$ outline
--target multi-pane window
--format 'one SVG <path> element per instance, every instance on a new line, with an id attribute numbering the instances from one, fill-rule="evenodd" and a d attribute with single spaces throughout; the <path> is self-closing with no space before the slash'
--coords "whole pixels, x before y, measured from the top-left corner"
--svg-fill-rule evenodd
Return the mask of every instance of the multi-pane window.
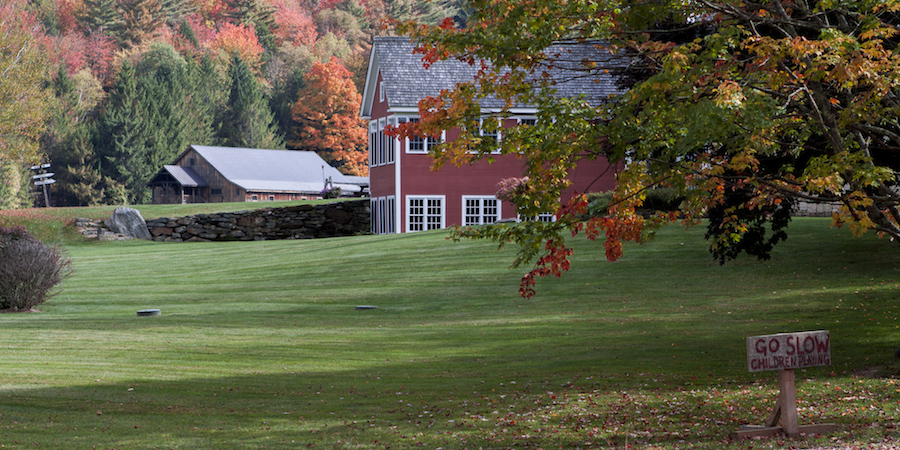
<path id="1" fill-rule="evenodd" d="M 444 196 L 427 197 L 407 196 L 407 231 L 411 232 L 438 229 L 444 228 Z"/>
<path id="2" fill-rule="evenodd" d="M 464 225 L 476 225 L 487 224 L 497 222 L 500 218 L 500 202 L 494 197 L 473 197 L 463 196 L 463 221 Z"/>
<path id="3" fill-rule="evenodd" d="M 392 117 L 370 121 L 369 130 L 369 162 L 370 166 L 374 166 L 395 163 L 395 154 L 396 138 L 392 137 L 385 133 L 386 126 L 391 125 L 396 125 L 396 119 Z"/>
<path id="4" fill-rule="evenodd" d="M 479 120 L 479 127 L 478 134 L 482 137 L 485 142 L 495 144 L 495 148 L 492 153 L 500 153 L 500 143 L 501 135 L 500 131 L 501 125 L 500 119 L 496 118 L 483 118 Z"/>
<path id="5" fill-rule="evenodd" d="M 518 121 L 519 125 L 533 126 L 536 125 L 537 119 L 535 118 L 522 118 Z"/>
<path id="6" fill-rule="evenodd" d="M 370 199 L 371 215 L 371 229 L 373 234 L 392 234 L 396 232 L 395 221 L 395 196 L 390 196 L 386 197 L 381 197 Z"/>
<path id="7" fill-rule="evenodd" d="M 418 136 L 413 136 L 408 139 L 406 149 L 407 153 L 426 153 L 434 146 L 441 142 L 441 138 L 429 136 L 425 138 Z M 414 123 L 418 122 L 420 118 L 410 118 L 400 117 L 398 119 L 399 123 L 409 122 Z"/>
<path id="8" fill-rule="evenodd" d="M 389 234 L 396 233 L 396 213 L 395 196 L 388 196 L 385 200 L 385 225 L 384 232 Z"/>
<path id="9" fill-rule="evenodd" d="M 541 213 L 536 216 L 518 216 L 519 221 L 533 221 L 549 223 L 556 221 L 556 217 L 554 213 Z"/>
<path id="10" fill-rule="evenodd" d="M 369 128 L 369 166 L 376 166 L 376 157 L 378 137 L 378 122 L 374 120 L 370 121 Z"/>

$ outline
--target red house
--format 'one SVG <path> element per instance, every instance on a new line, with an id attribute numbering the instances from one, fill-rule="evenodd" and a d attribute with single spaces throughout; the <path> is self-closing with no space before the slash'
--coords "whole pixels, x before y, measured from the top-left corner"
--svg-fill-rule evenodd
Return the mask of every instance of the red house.
<path id="1" fill-rule="evenodd" d="M 497 185 L 502 179 L 523 176 L 523 163 L 513 155 L 497 155 L 493 164 L 483 161 L 460 167 L 446 166 L 435 172 L 431 171 L 432 158 L 427 151 L 438 142 L 433 139 L 397 139 L 384 134 L 385 126 L 418 120 L 418 101 L 428 96 L 435 96 L 443 89 L 450 89 L 458 83 L 471 80 L 477 68 L 456 60 L 441 61 L 425 69 L 420 55 L 413 54 L 414 44 L 403 37 L 375 37 L 371 53 L 360 115 L 369 122 L 369 175 L 372 210 L 372 231 L 377 234 L 400 233 L 443 228 L 454 225 L 476 225 L 517 218 L 514 205 L 496 198 Z M 615 172 L 603 158 L 595 160 L 584 160 L 570 175 L 572 186 L 565 196 L 571 196 L 572 192 L 595 192 L 611 190 L 615 184 Z M 617 92 L 611 74 L 604 79 L 589 77 L 574 77 L 557 85 L 557 94 L 569 97 L 584 95 L 592 102 L 601 102 Z M 503 128 L 536 120 L 536 108 L 524 106 L 514 110 L 512 118 L 504 119 Z M 566 52 L 585 52 L 586 57 L 597 58 L 596 47 L 589 44 L 567 46 Z M 480 103 L 485 113 L 498 112 L 502 106 L 499 101 L 487 99 Z M 452 140 L 459 134 L 455 129 L 443 132 L 442 140 Z"/>

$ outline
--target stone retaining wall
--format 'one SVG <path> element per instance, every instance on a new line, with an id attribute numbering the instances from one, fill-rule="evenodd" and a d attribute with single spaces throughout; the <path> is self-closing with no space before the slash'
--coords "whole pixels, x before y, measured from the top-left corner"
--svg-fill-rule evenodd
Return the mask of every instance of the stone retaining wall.
<path id="1" fill-rule="evenodd" d="M 304 205 L 228 213 L 202 214 L 177 218 L 163 218 L 148 220 L 147 225 L 154 241 L 214 241 L 300 239 L 345 236 L 370 232 L 370 214 L 369 199 L 317 205 Z"/>

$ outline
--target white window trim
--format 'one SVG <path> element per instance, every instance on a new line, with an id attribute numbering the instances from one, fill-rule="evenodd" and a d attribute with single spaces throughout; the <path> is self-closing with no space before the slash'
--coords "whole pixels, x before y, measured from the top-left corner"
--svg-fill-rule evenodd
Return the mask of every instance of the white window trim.
<path id="1" fill-rule="evenodd" d="M 479 136 L 485 136 L 483 126 L 485 119 L 492 119 L 498 121 L 498 127 L 496 131 L 497 135 L 496 136 L 497 147 L 490 153 L 497 154 L 501 153 L 503 129 L 503 121 L 501 117 L 490 116 L 486 117 L 479 118 Z"/>
<path id="2" fill-rule="evenodd" d="M 411 150 L 411 143 L 412 139 L 406 138 L 401 145 L 402 145 L 405 153 L 410 154 L 428 154 L 432 146 L 440 144 L 446 141 L 446 132 L 444 129 L 441 133 L 437 143 L 430 143 L 428 138 L 423 138 L 423 150 Z M 399 123 L 405 123 L 419 120 L 419 117 L 413 116 L 401 116 L 397 118 Z"/>
<path id="3" fill-rule="evenodd" d="M 369 167 L 375 167 L 376 165 L 377 148 L 378 144 L 378 120 L 369 120 Z"/>
<path id="4" fill-rule="evenodd" d="M 377 150 L 376 157 L 376 166 L 384 165 L 385 160 L 384 155 L 385 150 L 384 147 L 384 135 L 383 131 L 385 127 L 386 123 L 386 118 L 379 118 L 378 121 L 378 129 L 376 141 Z"/>
<path id="5" fill-rule="evenodd" d="M 406 197 L 405 220 L 405 232 L 429 231 L 428 225 L 427 202 L 429 200 L 440 200 L 441 204 L 440 209 L 440 226 L 436 229 L 442 229 L 446 228 L 446 195 L 409 195 Z M 427 203 L 424 204 L 425 212 L 423 216 L 423 230 L 412 230 L 411 215 L 411 206 L 413 200 L 423 200 Z"/>
<path id="6" fill-rule="evenodd" d="M 370 229 L 373 234 L 379 234 L 378 225 L 377 208 L 378 202 L 377 198 L 372 197 L 374 198 L 370 198 Z"/>
<path id="7" fill-rule="evenodd" d="M 395 215 L 396 203 L 396 197 L 392 195 L 385 197 L 385 215 L 384 219 L 385 225 L 384 234 L 392 234 L 396 233 L 397 226 L 395 221 L 396 213 Z"/>
<path id="8" fill-rule="evenodd" d="M 461 221 L 464 226 L 482 225 L 488 223 L 495 223 L 501 220 L 502 216 L 502 202 L 494 196 L 462 196 L 462 210 Z M 470 216 L 467 212 L 467 200 L 479 200 L 479 204 L 478 223 L 466 223 L 467 216 Z M 484 212 L 484 200 L 492 200 L 496 202 L 496 214 L 492 222 L 484 222 L 485 215 Z"/>
<path id="9" fill-rule="evenodd" d="M 389 136 L 384 133 L 386 126 L 391 125 L 396 125 L 397 121 L 396 117 L 388 117 L 369 121 L 369 166 L 374 167 L 392 164 L 396 163 L 397 151 L 400 140 L 395 137 Z"/>
<path id="10" fill-rule="evenodd" d="M 371 217 L 371 229 L 372 233 L 377 235 L 386 234 L 392 234 L 396 233 L 396 220 L 395 209 L 396 207 L 395 196 L 391 195 L 392 196 L 378 197 L 370 199 Z"/>
<path id="11" fill-rule="evenodd" d="M 540 213 L 535 220 L 543 222 L 547 222 L 549 223 L 556 222 L 556 217 L 555 213 Z M 529 218 L 521 216 L 522 215 L 517 214 L 517 222 L 522 222 L 530 219 Z"/>
<path id="12" fill-rule="evenodd" d="M 382 103 L 385 101 L 384 81 L 379 82 L 379 102 Z"/>
<path id="13" fill-rule="evenodd" d="M 385 141 L 389 144 L 387 149 L 385 149 L 385 164 L 393 164 L 396 159 L 396 150 L 398 146 L 398 138 L 385 134 Z M 395 126 L 397 125 L 397 117 L 388 117 L 386 121 L 386 125 Z"/>

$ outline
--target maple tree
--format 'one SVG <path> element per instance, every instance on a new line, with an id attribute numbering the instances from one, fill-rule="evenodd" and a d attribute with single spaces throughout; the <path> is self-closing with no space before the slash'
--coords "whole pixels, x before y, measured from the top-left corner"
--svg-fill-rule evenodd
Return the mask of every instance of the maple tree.
<path id="1" fill-rule="evenodd" d="M 210 45 L 211 49 L 217 53 L 221 62 L 230 64 L 234 55 L 252 68 L 257 69 L 261 66 L 262 56 L 265 50 L 258 40 L 255 32 L 252 27 L 239 24 L 223 23 L 216 35 L 214 40 Z"/>
<path id="2" fill-rule="evenodd" d="M 280 42 L 289 42 L 294 45 L 313 46 L 318 36 L 316 26 L 312 17 L 308 12 L 299 7 L 298 3 L 285 0 L 273 0 L 273 4 L 275 8 L 275 34 Z"/>
<path id="3" fill-rule="evenodd" d="M 334 58 L 326 63 L 314 63 L 311 70 L 304 78 L 305 86 L 300 90 L 299 97 L 292 109 L 294 124 L 292 128 L 292 137 L 288 142 L 288 147 L 292 149 L 315 151 L 324 159 L 346 174 L 364 176 L 368 174 L 367 132 L 365 124 L 359 116 L 361 97 L 352 81 L 352 73 L 343 66 L 338 59 Z"/>
<path id="4" fill-rule="evenodd" d="M 722 262 L 744 251 L 766 259 L 773 245 L 786 237 L 784 230 L 795 203 L 835 203 L 834 225 L 847 225 L 857 235 L 869 230 L 900 239 L 900 213 L 895 171 L 900 168 L 900 126 L 897 122 L 899 2 L 869 0 L 800 2 L 788 0 L 660 2 L 579 0 L 561 3 L 542 0 L 518 3 L 471 0 L 468 28 L 460 29 L 448 20 L 436 27 L 406 22 L 398 28 L 418 41 L 426 64 L 448 57 L 457 57 L 481 68 L 475 79 L 420 103 L 421 121 L 398 130 L 400 134 L 428 134 L 452 127 L 463 129 L 459 143 L 449 142 L 434 151 L 437 165 L 488 156 L 487 147 L 468 132 L 483 114 L 478 100 L 492 95 L 507 101 L 506 114 L 518 102 L 537 106 L 542 114 L 535 126 L 506 133 L 504 152 L 519 152 L 526 160 L 528 182 L 514 200 L 526 212 L 555 211 L 558 220 L 551 224 L 524 224 L 458 229 L 453 235 L 519 243 L 518 263 L 537 262 L 523 280 L 521 294 L 532 296 L 535 277 L 566 271 L 571 250 L 565 243 L 565 234 L 584 230 L 591 239 L 605 234 L 608 260 L 622 256 L 622 241 L 645 241 L 656 226 L 679 220 L 691 226 L 708 217 L 708 237 L 713 255 Z M 624 163 L 608 214 L 582 221 L 586 203 L 583 196 L 560 201 L 558 195 L 569 169 L 582 157 L 593 155 Z M 600 107 L 554 95 L 554 85 L 560 70 L 571 76 L 585 76 L 610 71 L 620 74 L 623 93 Z M 649 188 L 668 185 L 685 197 L 678 214 L 639 215 L 636 211 Z M 566 56 L 546 51 L 553 44 L 568 40 L 596 42 L 596 53 L 611 55 L 603 65 L 589 60 L 560 62 Z"/>
<path id="5" fill-rule="evenodd" d="M 38 139 L 44 127 L 53 97 L 47 87 L 52 74 L 49 67 L 47 55 L 49 51 L 43 39 L 44 35 L 35 17 L 25 10 L 25 1 L 18 0 L 0 4 L 0 164 L 15 162 L 34 162 L 38 152 Z"/>

